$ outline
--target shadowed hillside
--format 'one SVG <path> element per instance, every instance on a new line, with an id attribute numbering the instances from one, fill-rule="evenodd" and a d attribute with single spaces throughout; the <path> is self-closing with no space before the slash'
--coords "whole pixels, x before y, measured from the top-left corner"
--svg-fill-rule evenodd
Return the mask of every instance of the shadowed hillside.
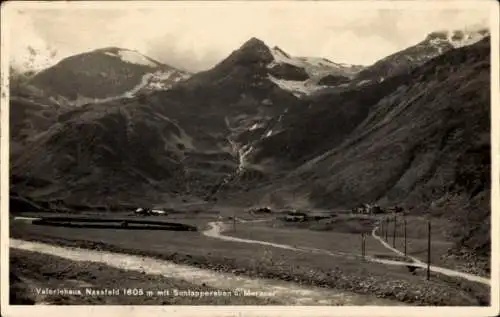
<path id="1" fill-rule="evenodd" d="M 475 45 L 452 50 L 430 61 L 407 75 L 392 78 L 374 87 L 321 98 L 327 102 L 318 112 L 301 118 L 297 126 L 294 119 L 289 125 L 282 140 L 270 145 L 262 143 L 260 153 L 283 157 L 297 161 L 309 158 L 312 151 L 323 149 L 323 153 L 294 170 L 283 180 L 271 185 L 265 190 L 290 199 L 303 200 L 316 207 L 350 208 L 362 203 L 378 202 L 383 206 L 402 204 L 420 214 L 431 213 L 457 222 L 456 238 L 461 246 L 474 250 L 484 255 L 489 253 L 490 180 L 490 44 L 488 37 Z M 283 151 L 274 151 L 282 144 L 287 144 Z M 390 85 L 390 80 L 395 80 L 399 85 Z M 329 129 L 314 128 L 327 126 L 330 121 Z"/>
<path id="2" fill-rule="evenodd" d="M 182 165 L 183 131 L 172 122 L 147 107 L 123 103 L 110 105 L 105 109 L 92 105 L 69 112 L 46 132 L 34 143 L 24 151 L 22 156 L 11 164 L 11 175 L 16 177 L 11 189 L 15 192 L 23 193 L 34 198 L 61 199 L 74 202 L 133 201 L 151 191 L 150 198 L 154 199 L 156 193 L 161 192 L 167 194 L 180 193 L 184 188 L 184 171 Z M 44 182 L 45 186 L 29 186 L 33 181 Z"/>
<path id="3" fill-rule="evenodd" d="M 486 253 L 489 242 L 483 236 L 490 233 L 486 220 L 489 215 L 490 90 L 489 37 L 473 45 L 456 48 L 436 33 L 417 45 L 392 55 L 382 61 L 386 66 L 410 53 L 411 67 L 387 73 L 385 68 L 375 74 L 386 78 L 348 87 L 341 91 L 299 96 L 285 84 L 305 79 L 304 74 L 310 72 L 313 59 L 305 66 L 278 49 L 271 49 L 262 41 L 252 38 L 210 70 L 196 74 L 168 90 L 149 91 L 133 97 L 87 105 L 59 112 L 47 112 L 45 104 L 36 105 L 35 100 L 13 99 L 14 140 L 26 147 L 12 162 L 13 190 L 24 196 L 37 199 L 60 199 L 78 203 L 160 201 L 173 195 L 189 195 L 201 198 L 220 193 L 219 197 L 234 199 L 236 204 L 276 201 L 309 207 L 334 208 L 350 208 L 363 203 L 378 203 L 384 206 L 403 205 L 420 214 L 431 213 L 458 222 L 456 237 L 464 247 Z M 96 52 L 101 62 L 111 58 L 116 61 L 118 52 L 108 50 Z M 325 81 L 347 80 L 332 73 Z"/>

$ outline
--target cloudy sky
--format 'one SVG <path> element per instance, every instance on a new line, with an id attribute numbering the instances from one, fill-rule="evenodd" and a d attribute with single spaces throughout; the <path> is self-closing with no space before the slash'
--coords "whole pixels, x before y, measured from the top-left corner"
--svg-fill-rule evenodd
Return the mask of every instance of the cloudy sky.
<path id="1" fill-rule="evenodd" d="M 38 63 L 50 64 L 67 56 L 103 47 L 116 46 L 137 50 L 160 61 L 191 71 L 198 71 L 210 68 L 251 37 L 258 37 L 271 46 L 276 45 L 292 55 L 325 57 L 335 62 L 368 65 L 383 57 L 423 40 L 429 32 L 444 29 L 462 29 L 466 27 L 488 26 L 491 7 L 476 6 L 466 9 L 457 9 L 454 5 L 445 10 L 421 5 L 417 7 L 386 6 L 382 9 L 358 2 L 355 6 L 351 3 L 333 2 L 256 3 L 218 2 L 207 3 L 173 2 L 158 2 L 156 6 L 137 9 L 122 3 L 119 9 L 108 6 L 91 6 L 74 8 L 70 5 L 54 8 L 49 2 L 40 8 L 19 7 L 11 10 L 9 22 L 12 28 L 10 43 L 11 55 L 18 64 L 25 62 L 29 56 L 28 45 L 39 51 Z"/>

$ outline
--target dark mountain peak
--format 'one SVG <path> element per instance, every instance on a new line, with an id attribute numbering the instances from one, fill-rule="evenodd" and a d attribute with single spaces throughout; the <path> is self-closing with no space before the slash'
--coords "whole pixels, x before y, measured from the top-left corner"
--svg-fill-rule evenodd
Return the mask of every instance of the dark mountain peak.
<path id="1" fill-rule="evenodd" d="M 249 48 L 267 48 L 268 50 L 268 46 L 265 43 L 265 42 L 255 37 L 252 37 L 243 44 L 240 49 Z"/>
<path id="2" fill-rule="evenodd" d="M 273 49 L 274 51 L 278 52 L 288 58 L 291 58 L 291 56 L 279 47 L 278 46 L 274 46 Z"/>
<path id="3" fill-rule="evenodd" d="M 236 65 L 244 66 L 257 65 L 263 66 L 269 63 L 273 60 L 273 56 L 269 47 L 261 40 L 257 38 L 252 37 L 242 45 L 239 49 L 235 50 L 225 59 L 214 68 L 215 70 L 219 71 L 223 69 L 224 71 L 229 70 Z"/>
<path id="4" fill-rule="evenodd" d="M 238 52 L 242 52 L 240 53 L 246 55 L 250 54 L 256 56 L 258 56 L 264 59 L 267 59 L 267 57 L 272 56 L 271 51 L 268 45 L 263 41 L 257 38 L 253 37 L 252 38 L 245 42 L 237 51 Z"/>

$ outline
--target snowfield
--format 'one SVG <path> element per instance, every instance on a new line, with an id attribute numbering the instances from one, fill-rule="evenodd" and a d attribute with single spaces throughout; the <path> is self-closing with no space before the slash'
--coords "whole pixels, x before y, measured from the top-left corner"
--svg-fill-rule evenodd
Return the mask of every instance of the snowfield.
<path id="1" fill-rule="evenodd" d="M 118 50 L 118 55 L 122 60 L 122 61 L 134 64 L 142 65 L 152 67 L 154 68 L 159 66 L 159 65 L 143 55 L 137 52 L 129 50 L 120 50 L 119 52 Z"/>
<path id="2" fill-rule="evenodd" d="M 283 64 L 286 64 L 301 68 L 308 74 L 309 79 L 302 81 L 280 79 L 268 74 L 268 79 L 270 80 L 282 89 L 290 92 L 299 98 L 305 95 L 309 95 L 329 86 L 319 85 L 318 82 L 327 75 L 340 75 L 352 78 L 364 68 L 363 66 L 346 64 L 344 63 L 336 63 L 324 58 L 318 57 L 293 57 L 277 47 L 268 48 L 273 57 L 273 61 L 267 65 L 268 70 Z"/>
<path id="3" fill-rule="evenodd" d="M 490 31 L 480 28 L 476 29 L 452 30 L 445 30 L 434 32 L 435 37 L 434 37 L 428 42 L 432 45 L 438 47 L 439 53 L 442 53 L 442 44 L 451 44 L 454 48 L 458 48 L 474 44 L 475 43 L 490 35 Z"/>
<path id="4" fill-rule="evenodd" d="M 318 85 L 311 81 L 296 81 L 279 79 L 269 74 L 268 79 L 270 80 L 282 89 L 293 93 L 296 97 L 300 97 L 304 95 L 310 95 L 320 89 L 326 87 L 324 86 Z"/>
<path id="5" fill-rule="evenodd" d="M 128 91 L 120 95 L 104 98 L 91 98 L 80 96 L 74 101 L 65 101 L 74 106 L 79 106 L 90 103 L 103 103 L 115 100 L 126 98 L 133 98 L 138 92 L 146 90 L 146 91 L 159 90 L 167 90 L 171 87 L 173 83 L 182 80 L 186 79 L 190 76 L 187 74 L 182 74 L 175 78 L 171 79 L 172 76 L 180 75 L 177 71 L 171 70 L 166 71 L 160 70 L 153 73 L 147 73 L 143 75 L 140 82 L 134 87 Z"/>
<path id="6" fill-rule="evenodd" d="M 274 60 L 274 61 L 269 64 L 267 68 L 272 68 L 280 64 L 287 64 L 302 68 L 306 71 L 311 79 L 316 79 L 318 80 L 323 77 L 330 74 L 340 74 L 351 77 L 358 73 L 362 68 L 361 66 L 335 63 L 326 59 L 317 57 L 292 57 L 277 47 L 269 48 Z"/>
<path id="7" fill-rule="evenodd" d="M 471 45 L 481 40 L 486 36 L 489 35 L 489 32 L 481 32 L 481 30 L 473 30 L 471 31 L 467 30 L 459 31 L 447 31 L 447 38 L 450 43 L 455 48 L 459 48 L 465 46 Z"/>

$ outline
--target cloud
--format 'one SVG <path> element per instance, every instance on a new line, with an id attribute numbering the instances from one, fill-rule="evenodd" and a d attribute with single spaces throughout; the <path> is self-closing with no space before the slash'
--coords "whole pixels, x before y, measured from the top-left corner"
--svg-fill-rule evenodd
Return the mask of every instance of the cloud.
<path id="1" fill-rule="evenodd" d="M 103 47 L 114 46 L 135 49 L 168 64 L 193 71 L 210 68 L 251 37 L 260 38 L 270 45 L 276 45 L 293 55 L 326 57 L 333 61 L 357 64 L 371 64 L 377 60 L 420 41 L 430 32 L 440 29 L 455 29 L 474 24 L 487 24 L 489 13 L 488 8 L 466 9 L 429 10 L 401 9 L 397 8 L 374 10 L 372 6 L 363 10 L 358 6 L 337 6 L 327 11 L 323 3 L 311 2 L 307 6 L 287 5 L 248 5 L 242 9 L 233 3 L 209 2 L 203 4 L 171 2 L 158 7 L 141 9 L 82 8 L 76 9 L 26 9 L 15 16 L 15 32 L 12 47 L 17 56 L 26 56 L 26 47 L 57 49 L 56 59 Z"/>

